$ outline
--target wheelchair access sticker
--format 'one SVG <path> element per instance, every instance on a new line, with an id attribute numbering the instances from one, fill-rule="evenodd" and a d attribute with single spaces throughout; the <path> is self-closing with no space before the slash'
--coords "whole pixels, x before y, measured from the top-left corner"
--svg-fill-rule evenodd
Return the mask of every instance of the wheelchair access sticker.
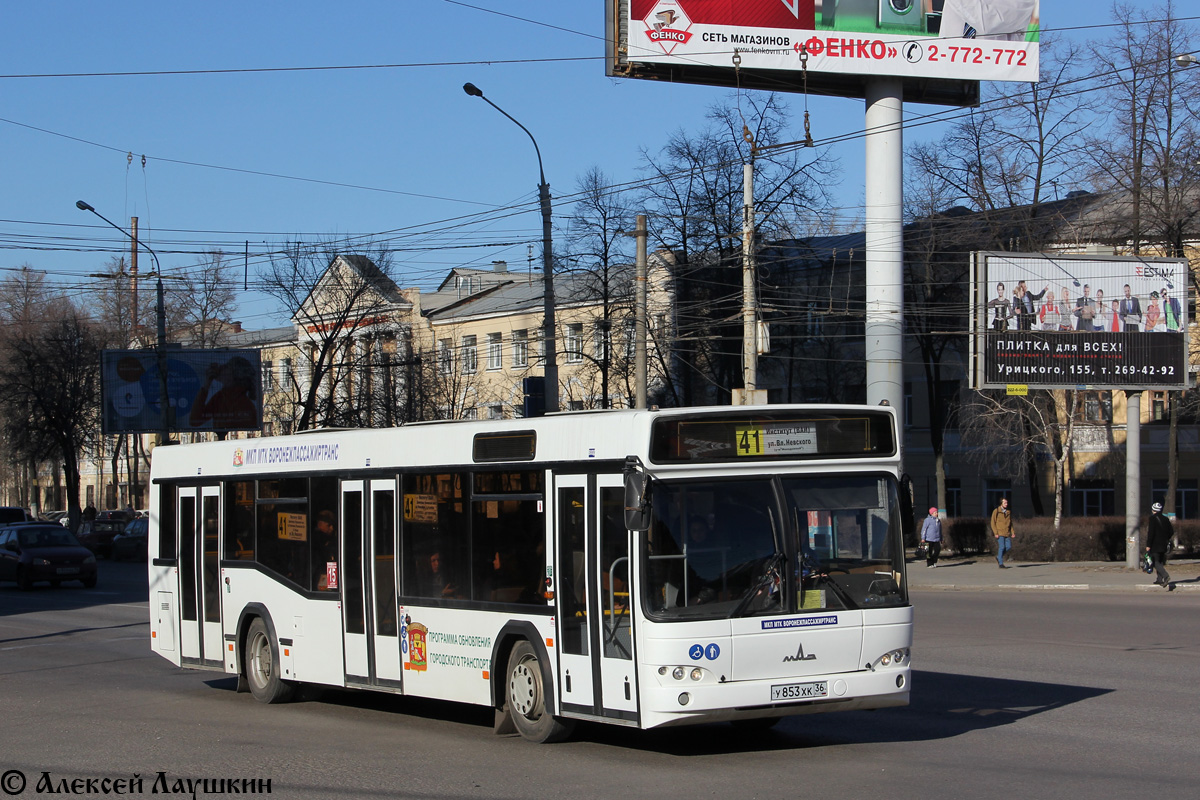
<path id="1" fill-rule="evenodd" d="M 711 661 L 716 660 L 720 654 L 720 647 L 715 643 L 711 643 L 705 646 L 698 643 L 689 646 L 689 656 L 692 660 L 697 661 L 706 658 Z"/>

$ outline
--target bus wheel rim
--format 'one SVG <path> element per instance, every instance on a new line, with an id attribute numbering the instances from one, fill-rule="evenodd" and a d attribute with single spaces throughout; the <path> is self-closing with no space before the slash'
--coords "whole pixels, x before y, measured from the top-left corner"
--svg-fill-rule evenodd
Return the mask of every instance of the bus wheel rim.
<path id="1" fill-rule="evenodd" d="M 514 667 L 510 680 L 510 698 L 516 711 L 525 717 L 531 719 L 539 715 L 534 712 L 538 707 L 540 694 L 538 676 L 532 671 L 538 667 L 535 660 L 527 659 L 520 662 Z"/>

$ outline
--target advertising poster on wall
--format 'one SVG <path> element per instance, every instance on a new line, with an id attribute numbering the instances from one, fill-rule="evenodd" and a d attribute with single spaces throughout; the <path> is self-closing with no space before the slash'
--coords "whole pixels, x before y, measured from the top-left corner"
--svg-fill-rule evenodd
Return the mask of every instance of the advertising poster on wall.
<path id="1" fill-rule="evenodd" d="M 171 349 L 167 352 L 167 385 L 170 411 L 165 427 L 161 409 L 158 360 L 154 349 L 141 350 L 107 350 L 102 353 L 102 429 L 105 434 L 158 432 L 166 427 L 175 432 L 261 430 L 262 388 L 260 356 L 257 350 L 205 349 L 201 350 Z"/>
<path id="2" fill-rule="evenodd" d="M 1188 387 L 1188 263 L 1186 259 L 997 253 L 975 253 L 973 334 L 976 386 L 981 388 L 1180 389 Z"/>
<path id="3" fill-rule="evenodd" d="M 817 81 L 822 74 L 884 75 L 918 79 L 1033 81 L 1038 80 L 1039 0 L 690 0 L 608 0 L 622 6 L 626 38 L 624 58 L 629 62 L 734 68 L 733 59 L 736 50 L 740 69 L 808 71 Z"/>

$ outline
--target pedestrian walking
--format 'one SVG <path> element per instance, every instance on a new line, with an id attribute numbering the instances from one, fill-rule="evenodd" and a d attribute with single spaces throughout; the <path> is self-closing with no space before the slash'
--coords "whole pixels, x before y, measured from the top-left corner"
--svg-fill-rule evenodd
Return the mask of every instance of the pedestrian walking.
<path id="1" fill-rule="evenodd" d="M 924 544 L 926 554 L 927 568 L 936 567 L 940 553 L 942 538 L 942 532 L 941 521 L 936 507 L 929 507 L 929 514 L 923 522 L 921 532 L 921 540 Z"/>
<path id="2" fill-rule="evenodd" d="M 1146 541 L 1146 550 L 1151 556 L 1156 575 L 1155 585 L 1160 585 L 1169 591 L 1173 588 L 1170 582 L 1170 577 L 1164 566 L 1173 536 L 1173 527 L 1171 521 L 1162 514 L 1163 506 L 1161 502 L 1155 502 L 1151 508 L 1152 513 L 1149 518 Z"/>
<path id="3" fill-rule="evenodd" d="M 1007 498 L 1002 498 L 998 507 L 992 512 L 990 522 L 992 532 L 997 542 L 997 551 L 996 555 L 999 568 L 1003 569 L 1008 568 L 1004 562 L 1005 554 L 1011 550 L 1011 544 L 1015 536 L 1014 528 Z"/>

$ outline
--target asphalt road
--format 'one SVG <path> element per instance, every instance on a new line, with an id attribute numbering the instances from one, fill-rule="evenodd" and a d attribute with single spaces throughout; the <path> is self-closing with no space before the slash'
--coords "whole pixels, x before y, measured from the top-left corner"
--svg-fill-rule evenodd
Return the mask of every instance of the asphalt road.
<path id="1" fill-rule="evenodd" d="M 913 593 L 918 615 L 913 702 L 909 708 L 791 718 L 769 734 L 749 738 L 724 724 L 646 733 L 606 726 L 581 726 L 567 744 L 540 746 L 491 733 L 489 712 L 457 705 L 342 691 L 313 692 L 302 702 L 270 707 L 257 704 L 223 675 L 177 669 L 149 652 L 143 566 L 102 562 L 100 585 L 92 591 L 73 585 L 24 593 L 0 583 L 0 688 L 4 708 L 0 740 L 0 800 L 24 779 L 23 797 L 32 797 L 45 772 L 59 789 L 73 779 L 101 781 L 142 777 L 142 793 L 149 796 L 161 771 L 170 790 L 186 779 L 271 779 L 271 795 L 286 798 L 800 798 L 954 798 L 1195 796 L 1200 595 L 1027 592 Z"/>

